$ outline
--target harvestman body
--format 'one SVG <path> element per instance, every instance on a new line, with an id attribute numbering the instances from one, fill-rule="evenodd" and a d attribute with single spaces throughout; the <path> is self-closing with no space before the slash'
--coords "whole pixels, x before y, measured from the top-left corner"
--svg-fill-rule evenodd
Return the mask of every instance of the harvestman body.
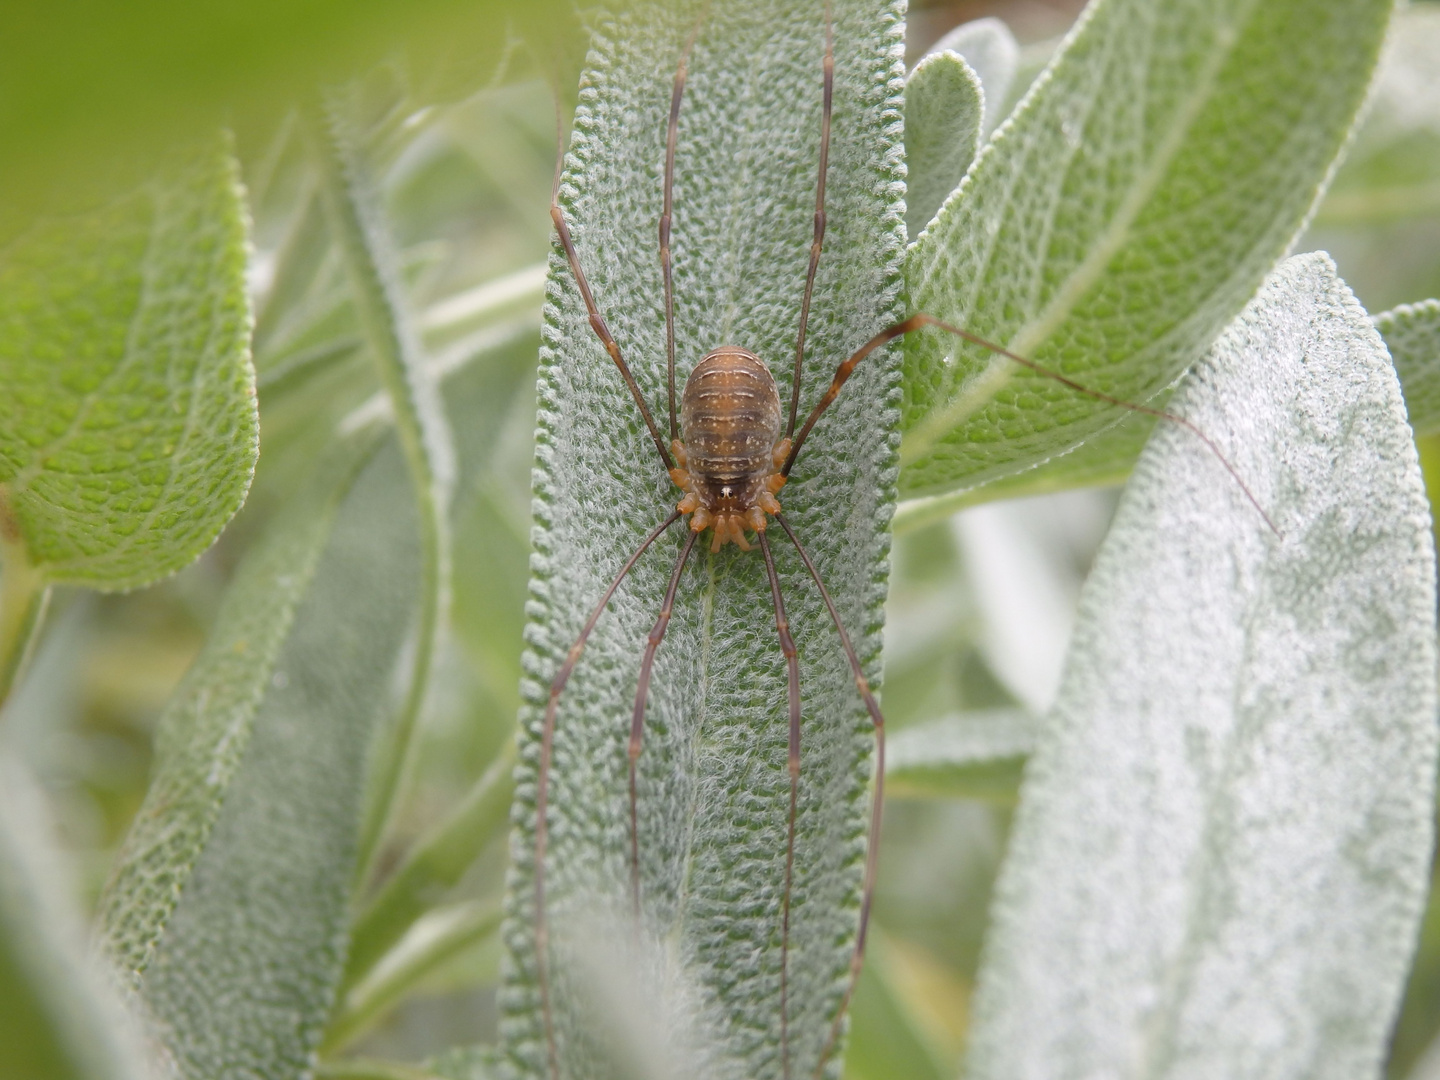
<path id="1" fill-rule="evenodd" d="M 742 347 L 727 345 L 713 349 L 695 366 L 682 391 L 677 417 L 674 316 L 670 242 L 678 119 L 697 27 L 682 51 L 674 79 L 668 122 L 659 244 L 665 299 L 670 439 L 666 442 L 593 297 L 558 200 L 558 169 L 550 213 L 593 329 L 628 387 L 667 472 L 682 493 L 674 511 L 644 539 L 604 591 L 553 680 L 544 717 L 537 784 L 534 865 L 535 934 L 538 977 L 551 1079 L 561 1080 L 549 982 L 548 931 L 545 898 L 548 790 L 558 701 L 603 610 L 641 555 L 680 518 L 689 514 L 689 528 L 641 660 L 628 749 L 632 903 L 637 919 L 640 911 L 637 770 L 652 666 L 670 619 L 683 571 L 701 533 L 711 531 L 711 552 L 732 541 L 748 552 L 752 533 L 765 560 L 779 643 L 787 665 L 789 806 L 781 936 L 781 1057 L 784 1078 L 790 1078 L 788 967 L 800 757 L 801 713 L 798 654 L 790 633 L 767 530 L 772 517 L 791 541 L 832 618 L 858 691 L 874 724 L 876 772 L 859 918 L 848 984 L 813 1072 L 818 1079 L 835 1047 L 860 971 L 875 883 L 883 797 L 884 719 L 844 625 L 816 567 L 785 518 L 778 497 L 810 433 L 859 363 L 888 342 L 929 325 L 944 330 L 1094 399 L 1179 424 L 1197 436 L 1222 463 L 1269 526 L 1275 528 L 1228 461 L 1208 437 L 1185 418 L 1103 394 L 928 314 L 918 313 L 877 333 L 837 368 L 830 385 L 796 433 L 807 322 L 826 228 L 825 195 L 833 105 L 834 65 L 833 31 L 827 2 L 819 157 L 813 236 L 798 329 L 792 392 L 786 419 L 775 379 L 762 359 Z"/>

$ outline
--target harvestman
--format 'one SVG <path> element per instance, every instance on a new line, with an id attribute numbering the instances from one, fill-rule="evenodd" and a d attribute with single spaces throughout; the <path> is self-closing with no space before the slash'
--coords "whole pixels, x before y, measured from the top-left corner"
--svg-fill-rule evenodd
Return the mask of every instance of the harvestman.
<path id="1" fill-rule="evenodd" d="M 604 591 L 553 679 L 544 716 L 537 786 L 534 856 L 535 935 L 538 978 L 551 1078 L 560 1080 L 549 980 L 545 877 L 549 777 L 558 701 L 593 629 L 618 587 L 645 551 L 680 518 L 690 514 L 689 532 L 677 559 L 641 661 L 628 748 L 632 903 L 637 920 L 640 913 L 637 763 L 654 660 L 669 623 L 682 573 L 702 531 L 712 530 L 711 552 L 730 542 L 751 551 L 745 532 L 753 532 L 765 562 L 779 642 L 787 666 L 789 803 L 781 940 L 781 1048 L 783 1076 L 790 1078 L 788 995 L 790 918 L 800 761 L 801 708 L 798 654 L 789 631 L 777 573 L 767 537 L 768 518 L 773 518 L 794 546 L 833 621 L 859 693 L 874 725 L 875 779 L 857 932 L 847 985 L 813 1074 L 818 1079 L 835 1047 L 861 968 L 874 890 L 883 799 L 884 718 L 833 601 L 809 555 L 784 516 L 778 497 L 811 431 L 861 361 L 886 343 L 928 325 L 946 331 L 1096 400 L 1178 424 L 1190 431 L 1219 459 L 1272 531 L 1276 528 L 1228 460 L 1202 431 L 1185 418 L 1106 395 L 922 311 L 878 332 L 838 367 L 830 385 L 796 433 L 807 324 L 826 225 L 825 194 L 833 108 L 834 48 L 831 15 L 827 0 L 820 141 L 813 236 L 800 313 L 790 400 L 783 438 L 778 387 L 764 360 L 742 348 L 722 345 L 702 358 L 686 381 L 677 413 L 674 314 L 670 243 L 678 123 L 689 59 L 700 25 L 691 32 L 677 64 L 668 116 L 659 243 L 665 302 L 669 436 L 668 446 L 592 295 L 558 199 L 559 165 L 549 211 L 594 331 L 627 385 L 666 471 L 683 494 L 674 511 L 641 542 Z"/>

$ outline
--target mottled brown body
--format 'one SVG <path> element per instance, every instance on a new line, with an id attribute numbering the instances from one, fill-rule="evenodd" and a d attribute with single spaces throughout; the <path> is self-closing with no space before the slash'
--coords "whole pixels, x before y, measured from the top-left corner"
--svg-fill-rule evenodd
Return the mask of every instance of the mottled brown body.
<path id="1" fill-rule="evenodd" d="M 680 416 L 683 438 L 671 445 L 679 466 L 670 475 L 687 494 L 677 508 L 692 515 L 690 526 L 696 533 L 713 526 L 712 551 L 732 540 L 748 551 L 744 530 L 764 532 L 767 515 L 781 512 L 775 494 L 785 482 L 779 470 L 789 451 L 789 440 L 780 438 L 782 418 L 778 389 L 769 369 L 759 357 L 739 347 L 723 346 L 705 355 L 692 372 L 683 391 Z"/>

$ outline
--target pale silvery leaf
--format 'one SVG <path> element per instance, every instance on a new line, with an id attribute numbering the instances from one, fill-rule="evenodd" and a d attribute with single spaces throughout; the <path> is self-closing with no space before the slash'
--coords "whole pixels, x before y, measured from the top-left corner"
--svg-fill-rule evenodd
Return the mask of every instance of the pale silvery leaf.
<path id="1" fill-rule="evenodd" d="M 1373 317 L 1391 355 L 1404 392 L 1410 423 L 1417 435 L 1428 435 L 1440 430 L 1440 300 L 1431 299 L 1420 303 L 1403 305 Z"/>
<path id="2" fill-rule="evenodd" d="M 960 56 L 950 51 L 925 56 L 907 78 L 905 89 L 905 118 L 907 178 L 907 234 L 918 235 L 961 181 L 979 148 L 984 95 L 977 75 Z"/>
<path id="3" fill-rule="evenodd" d="M 1096 0 L 1048 68 L 982 151 L 962 186 L 906 257 L 912 304 L 1121 400 L 1142 403 L 1165 391 L 1237 313 L 1291 242 L 1324 185 L 1370 81 L 1392 6 L 1388 0 Z M 1004 490 L 1038 490 L 1115 478 L 1128 470 L 1149 425 L 1117 407 L 1084 396 L 935 330 L 906 339 L 902 491 L 917 496 L 969 488 L 1031 470 Z"/>
<path id="4" fill-rule="evenodd" d="M 931 46 L 926 55 L 949 51 L 959 55 L 977 75 L 984 92 L 984 112 L 981 132 L 986 135 L 999 123 L 1019 66 L 1020 48 L 1012 33 L 1002 20 L 991 16 L 962 23 L 944 35 Z M 907 115 L 907 142 L 910 135 Z"/>
<path id="5" fill-rule="evenodd" d="M 1190 433 L 1172 424 L 1159 428 L 1135 473 L 1085 591 L 1062 690 L 1025 773 L 1021 806 L 996 898 L 975 1012 L 968 1074 L 978 1080 L 1100 1076 L 1349 1079 L 1377 1076 L 1409 963 L 1429 878 L 1436 755 L 1435 566 L 1428 508 L 1397 381 L 1378 335 L 1326 256 L 1309 254 L 1286 262 L 1176 393 L 1175 408 L 1219 441 L 1284 535 L 1272 534 L 1223 468 Z"/>
<path id="6" fill-rule="evenodd" d="M 662 972 L 675 976 L 669 1009 L 687 1020 L 659 1059 L 699 1061 L 699 1076 L 779 1077 L 780 922 L 788 797 L 785 672 L 760 553 L 729 548 L 692 559 L 655 672 L 639 778 L 642 893 Z M 698 35 L 679 123 L 674 241 L 679 378 L 718 344 L 739 343 L 767 360 L 786 399 L 812 228 L 825 29 L 813 3 L 715 0 Z M 592 333 L 560 249 L 552 257 L 539 397 L 532 592 L 505 945 L 502 1046 L 513 1073 L 536 1076 L 547 1070 L 533 939 L 533 824 L 539 729 L 549 682 L 611 576 L 678 499 L 618 374 Z M 629 864 L 626 741 L 641 654 L 682 537 L 678 527 L 643 558 L 603 617 L 560 706 L 550 793 L 550 961 L 562 1071 L 574 1077 L 604 1073 L 607 1065 L 587 1053 L 617 1004 L 585 999 L 581 930 L 619 909 L 628 928 Z M 676 61 L 704 5 L 652 2 L 603 18 L 594 40 L 560 198 L 599 305 L 661 424 L 665 426 L 663 303 L 657 247 L 665 125 Z M 804 720 L 790 967 L 790 1044 L 796 1074 L 812 1072 L 838 1005 L 855 933 L 872 761 L 871 729 L 827 614 L 783 533 L 773 530 L 775 555 L 800 658 Z M 842 359 L 900 315 L 902 26 L 897 5 L 872 0 L 835 3 L 836 90 L 826 235 L 806 356 L 804 409 L 815 401 Z M 788 517 L 812 552 L 872 678 L 878 667 L 895 462 L 895 353 L 867 359 L 816 429 L 782 494 Z M 647 989 L 667 997 L 663 979 Z"/>

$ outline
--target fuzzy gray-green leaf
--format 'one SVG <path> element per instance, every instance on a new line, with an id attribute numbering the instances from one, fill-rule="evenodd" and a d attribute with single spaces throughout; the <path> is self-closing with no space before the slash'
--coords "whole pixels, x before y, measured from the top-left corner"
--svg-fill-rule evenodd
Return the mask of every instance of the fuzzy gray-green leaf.
<path id="1" fill-rule="evenodd" d="M 1096 0 L 1043 76 L 977 159 L 962 188 L 906 258 L 912 304 L 1117 398 L 1142 403 L 1164 391 L 1239 311 L 1294 237 L 1316 199 L 1365 95 L 1393 5 L 1385 0 Z M 1053 487 L 1113 478 L 1128 469 L 1150 424 L 935 330 L 907 339 L 902 489 L 918 496 L 972 487 L 1032 469 L 1008 489 Z M 1066 453 L 1121 420 L 1128 422 L 1073 453 Z"/>
<path id="2" fill-rule="evenodd" d="M 1374 320 L 1390 353 L 1402 386 L 1411 425 L 1417 435 L 1427 435 L 1440 431 L 1440 300 L 1431 299 L 1420 303 L 1403 305 L 1376 316 Z"/>
<path id="3" fill-rule="evenodd" d="M 984 107 L 981 134 L 986 136 L 1001 121 L 1019 67 L 1020 48 L 1014 36 L 1003 21 L 994 17 L 985 17 L 964 23 L 948 32 L 930 47 L 929 54 L 952 52 L 960 56 L 977 76 L 983 91 Z M 912 135 L 907 119 L 907 144 Z"/>
<path id="4" fill-rule="evenodd" d="M 1179 390 L 1176 410 L 1218 439 L 1284 535 L 1272 535 L 1231 478 L 1190 432 L 1171 424 L 1159 429 L 1138 466 L 1086 587 L 1064 683 L 1026 774 L 1020 810 L 996 898 L 972 1032 L 969 1074 L 977 1080 L 1099 1076 L 1351 1080 L 1379 1075 L 1428 890 L 1436 764 L 1435 557 L 1427 501 L 1398 385 L 1379 336 L 1325 255 L 1308 255 L 1285 262 Z"/>
<path id="5" fill-rule="evenodd" d="M 907 185 L 907 234 L 913 237 L 920 233 L 962 179 L 979 149 L 982 118 L 985 110 L 984 93 L 977 75 L 960 56 L 952 52 L 942 52 L 924 57 L 906 79 L 905 94 Z"/>
<path id="6" fill-rule="evenodd" d="M 227 148 L 217 140 L 127 199 L 82 217 L 40 222 L 0 254 L 0 447 L 0 495 L 36 566 L 51 580 L 116 590 L 147 584 L 184 566 L 206 548 L 244 500 L 255 461 L 258 429 L 249 348 L 250 312 L 245 286 L 246 228 L 235 167 Z"/>
<path id="7" fill-rule="evenodd" d="M 137 986 L 206 842 L 249 743 L 255 716 L 271 683 L 276 662 L 329 537 L 339 503 L 377 440 L 371 431 L 337 444 L 240 566 L 204 652 L 191 669 L 161 718 L 156 745 L 157 764 L 144 801 L 123 847 L 99 908 L 105 953 L 127 986 Z"/>
<path id="8" fill-rule="evenodd" d="M 394 712 L 393 689 L 418 594 L 416 526 L 403 463 L 391 444 L 363 470 L 341 508 L 309 589 L 299 605 L 252 724 L 253 731 L 204 848 L 196 860 L 140 984 L 140 993 L 161 1039 L 185 1080 L 224 1076 L 262 1076 L 269 1080 L 296 1080 L 308 1076 L 341 976 L 358 854 L 361 814 L 376 734 Z"/>
<path id="9" fill-rule="evenodd" d="M 641 654 L 681 540 L 679 527 L 644 557 L 604 615 L 561 703 L 550 792 L 549 963 L 564 1074 L 605 1076 L 612 1013 L 665 1033 L 655 1051 L 686 1075 L 780 1077 L 780 925 L 787 810 L 785 673 L 760 552 L 696 552 L 657 663 L 639 772 L 639 824 L 645 921 L 669 977 L 651 979 L 607 965 L 598 949 L 625 948 L 629 884 L 625 741 Z M 717 345 L 737 343 L 766 359 L 786 399 L 811 234 L 820 123 L 824 26 L 813 3 L 715 0 L 698 35 L 680 117 L 674 237 L 679 378 Z M 608 580 L 678 499 L 619 376 L 591 331 L 568 267 L 557 248 L 552 256 L 540 390 L 530 617 L 502 994 L 503 1048 L 513 1071 L 536 1076 L 546 1069 L 533 936 L 533 824 L 539 727 L 550 680 Z M 706 4 L 641 3 L 599 22 L 560 196 L 598 303 L 662 426 L 665 422 L 663 302 L 655 236 L 671 80 L 685 39 Z M 854 938 L 872 756 L 870 728 L 832 626 L 793 550 L 774 529 L 775 556 L 800 657 L 804 719 L 790 970 L 790 1049 L 796 1076 L 811 1073 L 837 1008 Z M 902 26 L 898 6 L 881 0 L 840 0 L 835 6 L 836 89 L 826 237 L 811 320 L 802 409 L 814 403 L 841 360 L 904 310 L 900 307 Z M 877 676 L 895 462 L 895 353 L 868 359 L 815 430 L 782 495 L 788 517 L 820 566 L 870 677 Z M 657 1009 L 611 990 L 628 987 L 652 993 Z M 585 937 L 596 924 L 614 929 L 610 942 Z"/>

